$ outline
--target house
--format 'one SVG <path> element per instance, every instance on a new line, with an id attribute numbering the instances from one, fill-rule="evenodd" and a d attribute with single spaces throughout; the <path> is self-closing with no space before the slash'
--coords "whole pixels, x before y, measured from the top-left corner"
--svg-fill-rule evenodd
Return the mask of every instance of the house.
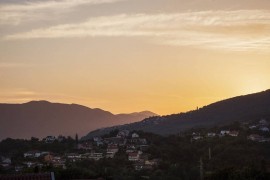
<path id="1" fill-rule="evenodd" d="M 149 165 L 154 166 L 158 165 L 160 161 L 159 159 L 151 159 L 153 160 L 149 160 L 145 161 L 145 165 Z"/>
<path id="2" fill-rule="evenodd" d="M 24 164 L 29 168 L 33 167 L 38 163 L 34 162 L 26 162 L 22 163 Z"/>
<path id="3" fill-rule="evenodd" d="M 83 142 L 85 143 L 80 143 L 77 145 L 77 149 L 84 150 L 92 150 L 93 146 L 92 148 L 92 143 L 88 142 Z"/>
<path id="4" fill-rule="evenodd" d="M 263 132 L 269 132 L 269 128 L 267 127 L 261 127 L 259 130 Z"/>
<path id="5" fill-rule="evenodd" d="M 39 151 L 29 151 L 25 153 L 24 154 L 24 158 L 37 158 L 41 156 L 43 154 Z"/>
<path id="6" fill-rule="evenodd" d="M 107 152 L 106 154 L 106 158 L 114 158 L 115 154 L 116 153 L 111 152 Z"/>
<path id="7" fill-rule="evenodd" d="M 9 167 L 11 164 L 11 159 L 9 158 L 4 157 L 0 157 L 0 166 L 5 167 Z"/>
<path id="8" fill-rule="evenodd" d="M 270 138 L 266 138 L 264 137 L 258 142 L 270 142 Z"/>
<path id="9" fill-rule="evenodd" d="M 100 137 L 93 137 L 93 141 L 96 142 L 102 141 L 102 138 Z"/>
<path id="10" fill-rule="evenodd" d="M 252 134 L 248 136 L 248 139 L 254 141 L 260 142 L 261 141 L 263 137 L 257 134 Z"/>
<path id="11" fill-rule="evenodd" d="M 136 147 L 133 145 L 127 145 L 126 149 L 126 153 L 130 153 L 136 151 Z"/>
<path id="12" fill-rule="evenodd" d="M 248 127 L 250 128 L 248 129 L 254 129 L 258 127 L 256 125 L 252 125 Z"/>
<path id="13" fill-rule="evenodd" d="M 54 157 L 52 156 L 54 155 L 49 154 L 44 156 L 44 161 L 48 163 L 52 162 Z"/>
<path id="14" fill-rule="evenodd" d="M 221 130 L 220 133 L 221 136 L 229 135 L 230 131 L 228 130 Z"/>
<path id="15" fill-rule="evenodd" d="M 103 139 L 100 137 L 95 137 L 94 136 L 93 141 L 96 142 L 97 146 L 103 146 L 104 144 Z"/>
<path id="16" fill-rule="evenodd" d="M 21 172 L 23 170 L 23 166 L 15 166 L 14 170 L 15 168 L 15 172 Z"/>
<path id="17" fill-rule="evenodd" d="M 118 132 L 117 137 L 121 137 L 124 138 L 128 136 L 129 136 L 129 131 L 127 130 L 122 130 Z"/>
<path id="18" fill-rule="evenodd" d="M 207 132 L 207 137 L 215 137 L 216 135 L 216 133 L 209 132 L 208 134 Z"/>
<path id="19" fill-rule="evenodd" d="M 128 160 L 131 161 L 138 161 L 140 158 L 141 152 L 139 151 L 135 152 L 128 153 Z"/>
<path id="20" fill-rule="evenodd" d="M 62 168 L 64 169 L 67 167 L 65 166 L 66 160 L 58 156 L 54 156 L 56 157 L 53 157 L 52 164 L 54 167 Z"/>
<path id="21" fill-rule="evenodd" d="M 193 136 L 192 139 L 195 140 L 199 140 L 203 139 L 203 137 L 199 135 L 195 136 Z"/>
<path id="22" fill-rule="evenodd" d="M 139 138 L 139 135 L 136 133 L 132 133 L 132 138 Z"/>
<path id="23" fill-rule="evenodd" d="M 70 153 L 65 156 L 72 161 L 73 162 L 74 162 L 81 159 L 81 155 L 80 155 L 76 153 Z"/>
<path id="24" fill-rule="evenodd" d="M 118 151 L 119 150 L 117 145 L 111 144 L 113 145 L 108 145 L 107 149 L 106 158 L 114 158 L 115 155 Z"/>
<path id="25" fill-rule="evenodd" d="M 140 138 L 139 140 L 139 144 L 142 145 L 147 145 L 147 140 L 144 138 Z"/>
<path id="26" fill-rule="evenodd" d="M 46 136 L 48 137 L 44 138 L 44 141 L 47 143 L 53 143 L 56 139 L 56 137 L 54 136 Z"/>
<path id="27" fill-rule="evenodd" d="M 198 133 L 194 132 L 193 131 L 192 136 L 196 136 L 197 134 Z"/>
<path id="28" fill-rule="evenodd" d="M 112 153 L 117 153 L 118 151 L 119 150 L 117 145 L 111 144 L 113 145 L 108 145 L 107 150 L 107 152 Z"/>
<path id="29" fill-rule="evenodd" d="M 133 165 L 135 170 L 138 171 L 142 170 L 143 168 L 144 170 L 144 166 L 145 166 L 143 162 L 137 161 L 137 162 L 133 164 L 135 165 Z"/>
<path id="30" fill-rule="evenodd" d="M 103 146 L 104 144 L 105 143 L 101 141 L 97 141 L 99 142 L 96 142 L 97 146 Z"/>
<path id="31" fill-rule="evenodd" d="M 124 138 L 118 137 L 109 137 L 111 138 L 106 138 L 105 137 L 104 142 L 108 144 L 112 144 L 121 146 L 125 145 L 126 141 Z"/>
<path id="32" fill-rule="evenodd" d="M 90 159 L 96 160 L 97 161 L 103 158 L 103 156 L 104 158 L 103 153 L 91 152 L 93 153 L 89 153 L 91 154 L 87 157 Z"/>
<path id="33" fill-rule="evenodd" d="M 230 136 L 237 137 L 239 133 L 238 131 L 230 131 L 228 135 Z"/>

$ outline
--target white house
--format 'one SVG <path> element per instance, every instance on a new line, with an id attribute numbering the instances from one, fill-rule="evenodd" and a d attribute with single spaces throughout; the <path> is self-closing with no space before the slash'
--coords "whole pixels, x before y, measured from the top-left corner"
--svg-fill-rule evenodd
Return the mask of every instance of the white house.
<path id="1" fill-rule="evenodd" d="M 93 137 L 93 140 L 96 142 L 102 141 L 102 138 L 100 137 Z"/>
<path id="2" fill-rule="evenodd" d="M 139 135 L 137 133 L 133 133 L 132 136 L 132 138 L 139 138 Z"/>
<path id="3" fill-rule="evenodd" d="M 128 136 L 129 135 L 129 131 L 127 130 L 122 130 L 118 132 L 117 137 L 122 137 L 123 138 Z"/>
<path id="4" fill-rule="evenodd" d="M 226 130 L 221 130 L 220 135 L 222 136 L 229 135 L 230 131 Z"/>
<path id="5" fill-rule="evenodd" d="M 269 128 L 267 127 L 262 127 L 261 126 L 260 131 L 266 132 L 269 132 Z"/>
<path id="6" fill-rule="evenodd" d="M 230 136 L 237 137 L 239 133 L 238 131 L 230 131 L 229 134 Z"/>
<path id="7" fill-rule="evenodd" d="M 207 132 L 207 137 L 215 137 L 216 135 L 216 133 L 209 132 L 208 134 Z"/>
<path id="8" fill-rule="evenodd" d="M 42 152 L 36 151 L 29 151 L 25 153 L 24 154 L 24 158 L 28 158 L 26 157 L 33 158 L 37 158 L 41 156 L 42 154 Z"/>
<path id="9" fill-rule="evenodd" d="M 55 141 L 56 139 L 56 137 L 54 136 L 47 136 L 45 139 L 46 144 L 47 143 L 51 143 Z"/>

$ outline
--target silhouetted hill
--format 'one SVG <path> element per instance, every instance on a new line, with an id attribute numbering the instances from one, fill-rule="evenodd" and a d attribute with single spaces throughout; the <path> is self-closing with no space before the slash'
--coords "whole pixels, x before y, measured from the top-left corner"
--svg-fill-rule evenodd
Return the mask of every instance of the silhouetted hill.
<path id="1" fill-rule="evenodd" d="M 70 135 L 74 136 L 76 132 L 80 135 L 85 134 L 90 131 L 98 128 L 111 126 L 116 125 L 129 123 L 139 121 L 147 117 L 157 115 L 151 112 L 145 113 L 146 112 L 139 113 L 125 114 L 115 115 L 107 111 L 100 109 L 93 109 L 83 106 L 75 104 L 69 104 L 51 103 L 47 101 L 32 101 L 27 103 L 21 104 L 0 104 L 0 139 L 7 138 L 5 137 L 18 138 L 43 137 L 49 135 Z"/>
<path id="2" fill-rule="evenodd" d="M 231 123 L 235 121 L 250 121 L 257 120 L 263 118 L 270 119 L 270 90 L 262 92 L 243 96 L 240 96 L 217 102 L 196 110 L 184 113 L 170 115 L 166 116 L 158 117 L 154 117 L 148 118 L 140 122 L 119 126 L 98 130 L 91 132 L 85 137 L 86 139 L 96 135 L 100 135 L 108 132 L 114 129 L 142 130 L 148 132 L 150 132 L 165 135 L 177 133 L 184 130 L 191 128 L 206 127 L 225 125 Z"/>

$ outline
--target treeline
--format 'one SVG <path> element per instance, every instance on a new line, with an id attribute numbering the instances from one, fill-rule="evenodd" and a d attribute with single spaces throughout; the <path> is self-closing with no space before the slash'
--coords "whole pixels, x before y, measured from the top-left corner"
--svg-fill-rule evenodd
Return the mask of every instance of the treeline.
<path id="1" fill-rule="evenodd" d="M 146 133 L 141 131 L 136 132 L 143 138 L 146 138 L 150 145 L 146 153 L 149 154 L 149 159 L 160 159 L 159 165 L 150 170 L 146 170 L 134 171 L 134 163 L 129 162 L 125 151 L 121 147 L 114 159 L 102 159 L 98 161 L 89 160 L 85 160 L 74 162 L 66 162 L 66 169 L 61 169 L 55 168 L 49 165 L 40 169 L 31 168 L 27 172 L 54 171 L 56 175 L 56 179 L 92 179 L 101 177 L 105 179 L 130 180 L 144 179 L 163 180 L 177 180 L 181 179 L 186 180 L 194 180 L 202 178 L 208 180 L 265 180 L 270 179 L 270 143 L 264 143 L 254 142 L 247 139 L 248 128 L 245 130 L 241 128 L 239 123 L 235 123 L 225 128 L 236 129 L 240 131 L 239 136 L 235 137 L 228 136 L 220 137 L 208 137 L 198 140 L 191 140 L 193 132 L 201 135 L 210 132 L 217 132 L 223 128 L 200 129 L 193 129 L 180 134 L 166 137 L 150 133 Z M 19 140 L 7 139 L 0 142 L 0 153 L 5 155 L 11 153 L 18 154 L 13 159 L 18 161 L 24 151 L 34 149 L 45 150 L 64 154 L 65 152 L 74 151 L 75 140 L 71 138 L 67 138 L 64 142 L 45 143 L 33 138 L 30 140 Z M 115 134 L 114 130 L 108 137 Z M 1 173 L 5 172 L 0 168 Z"/>

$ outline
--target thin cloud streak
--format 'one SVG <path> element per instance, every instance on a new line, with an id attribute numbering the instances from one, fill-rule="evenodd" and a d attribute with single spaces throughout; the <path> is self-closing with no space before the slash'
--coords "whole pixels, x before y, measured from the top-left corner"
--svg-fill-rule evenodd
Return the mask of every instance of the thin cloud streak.
<path id="1" fill-rule="evenodd" d="M 11 40 L 45 38 L 67 38 L 90 37 L 148 37 L 150 41 L 161 44 L 177 46 L 194 46 L 202 48 L 221 49 L 239 51 L 245 51 L 256 50 L 269 52 L 270 48 L 270 11 L 256 10 L 241 10 L 237 11 L 212 11 L 194 12 L 171 14 L 134 14 L 130 15 L 126 14 L 120 14 L 120 15 L 91 18 L 85 22 L 74 24 L 65 24 L 41 29 L 37 29 L 27 32 L 5 36 L 5 40 Z"/>
<path id="2" fill-rule="evenodd" d="M 73 8 L 77 6 L 86 5 L 93 5 L 109 3 L 113 3 L 121 1 L 125 1 L 123 0 L 61 0 L 57 1 L 53 0 L 48 0 L 50 1 L 37 1 L 27 2 L 23 4 L 9 4 L 1 5 L 0 8 L 0 25 L 18 25 L 24 22 L 29 22 L 41 20 L 45 20 L 52 15 L 53 15 L 54 19 L 56 14 L 58 15 L 64 12 L 68 12 L 69 11 Z"/>
<path id="3" fill-rule="evenodd" d="M 0 68 L 21 68 L 32 67 L 35 65 L 32 64 L 18 63 L 2 62 L 0 62 Z"/>

